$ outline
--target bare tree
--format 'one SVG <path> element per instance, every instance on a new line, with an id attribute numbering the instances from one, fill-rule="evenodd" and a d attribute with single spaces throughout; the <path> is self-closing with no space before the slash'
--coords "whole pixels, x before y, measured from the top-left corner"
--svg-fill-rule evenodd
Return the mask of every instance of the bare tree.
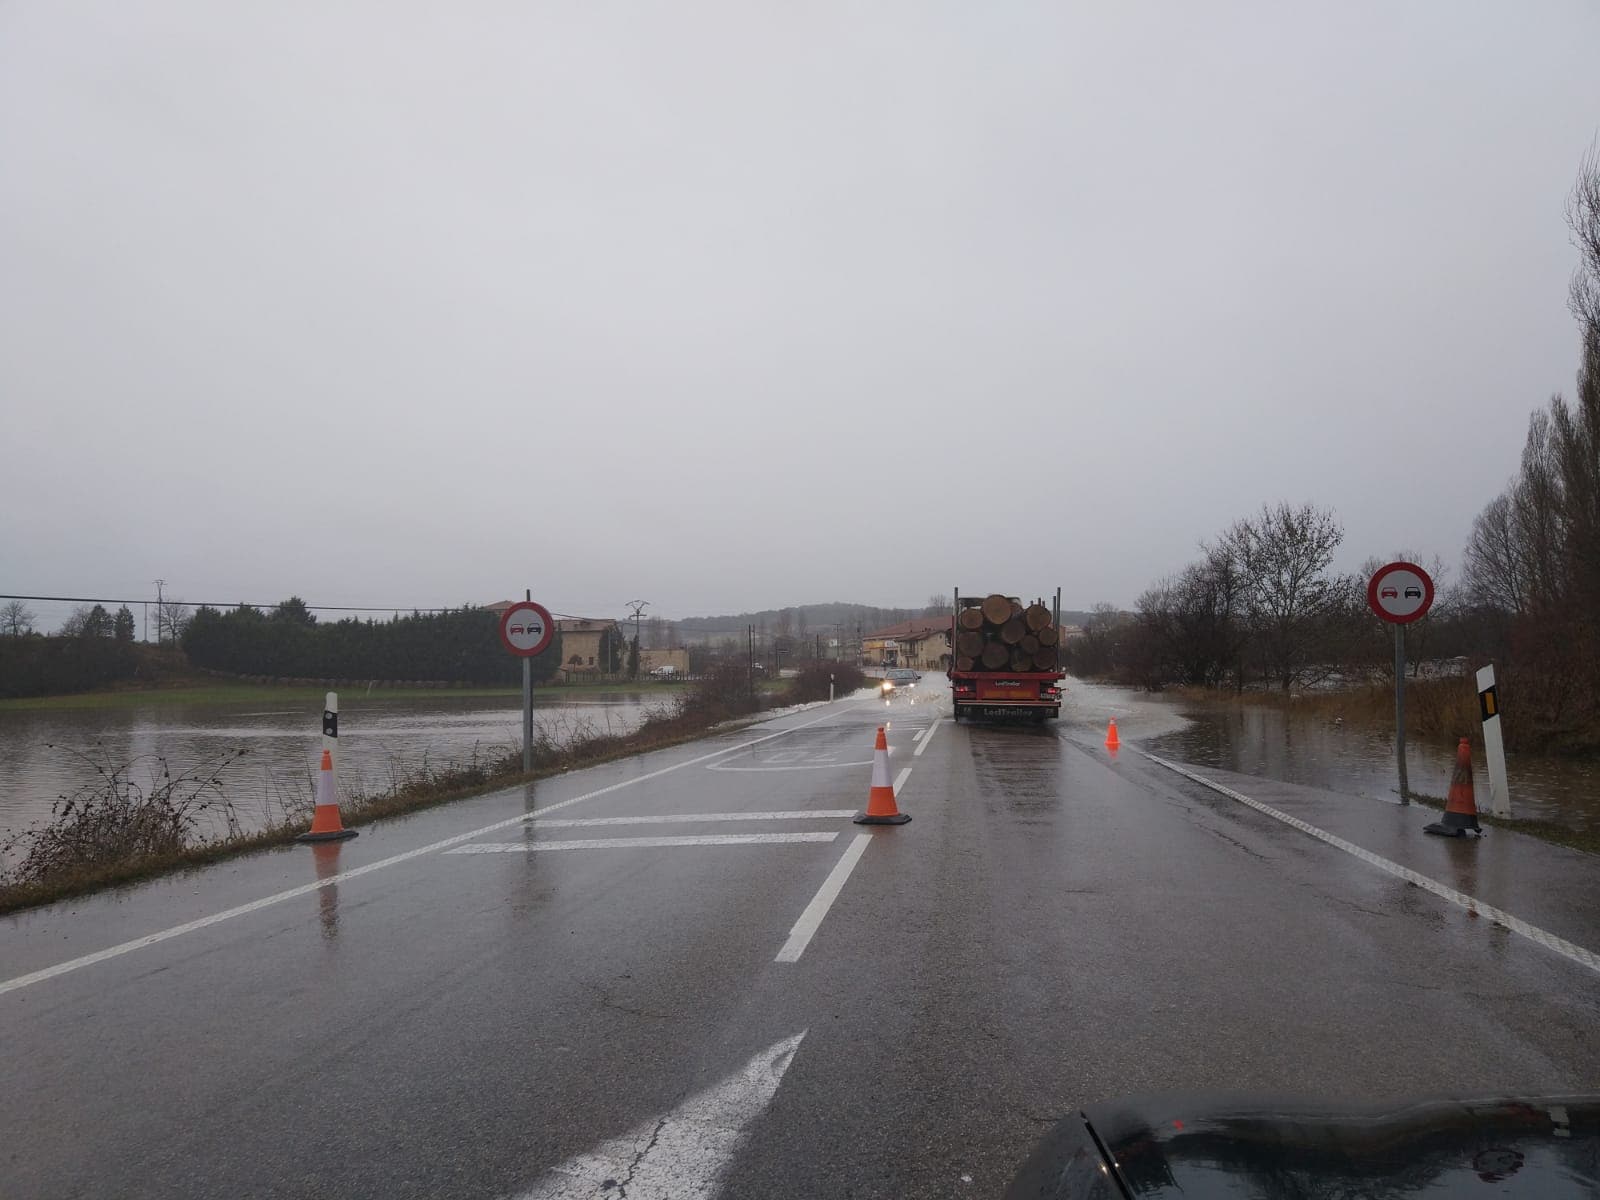
<path id="1" fill-rule="evenodd" d="M 1245 606 L 1253 646 L 1264 675 L 1286 691 L 1315 668 L 1326 618 L 1337 609 L 1350 583 L 1328 573 L 1334 552 L 1343 540 L 1343 531 L 1332 511 L 1305 505 L 1295 508 L 1284 503 L 1264 508 L 1256 518 L 1239 521 L 1222 539 L 1222 545 L 1237 559 L 1243 578 Z"/>
<path id="2" fill-rule="evenodd" d="M 82 637 L 90 626 L 92 609 L 90 605 L 80 605 L 74 609 L 64 621 L 56 633 L 58 637 Z"/>
<path id="3" fill-rule="evenodd" d="M 19 638 L 31 632 L 33 623 L 37 618 L 35 612 L 22 600 L 12 600 L 0 607 L 0 631 L 11 637 Z"/>
<path id="4" fill-rule="evenodd" d="M 180 600 L 167 598 L 162 600 L 156 608 L 158 641 L 169 641 L 177 645 L 192 618 L 190 607 Z"/>
<path id="5" fill-rule="evenodd" d="M 1526 566 L 1518 537 L 1518 523 L 1511 494 L 1508 490 L 1491 501 L 1475 519 L 1463 556 L 1462 571 L 1463 587 L 1470 602 L 1481 607 L 1520 614 L 1526 612 L 1529 602 Z"/>

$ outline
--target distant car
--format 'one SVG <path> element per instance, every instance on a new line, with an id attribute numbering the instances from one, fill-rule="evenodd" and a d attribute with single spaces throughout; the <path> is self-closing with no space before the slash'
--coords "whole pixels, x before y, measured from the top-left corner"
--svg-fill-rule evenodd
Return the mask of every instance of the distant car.
<path id="1" fill-rule="evenodd" d="M 1380 597 L 1386 599 L 1394 599 L 1399 598 L 1399 591 L 1394 587 L 1390 586 L 1381 588 Z"/>
<path id="2" fill-rule="evenodd" d="M 1404 595 L 1406 599 L 1420 599 L 1424 596 L 1421 588 L 1415 585 L 1404 588 Z"/>
<path id="3" fill-rule="evenodd" d="M 889 670 L 885 677 L 897 687 L 915 687 L 920 680 L 920 673 L 913 669 L 898 668 Z"/>
<path id="4" fill-rule="evenodd" d="M 652 677 L 664 679 L 675 677 L 678 673 L 678 669 L 672 665 L 662 665 L 651 670 L 649 673 Z"/>

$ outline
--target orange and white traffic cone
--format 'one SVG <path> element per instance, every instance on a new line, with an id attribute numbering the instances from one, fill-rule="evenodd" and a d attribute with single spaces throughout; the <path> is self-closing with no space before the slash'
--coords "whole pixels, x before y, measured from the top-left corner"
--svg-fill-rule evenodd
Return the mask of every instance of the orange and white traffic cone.
<path id="1" fill-rule="evenodd" d="M 311 829 L 295 839 L 299 842 L 323 842 L 358 837 L 358 831 L 344 828 L 341 821 L 334 779 L 331 755 L 329 750 L 323 749 L 316 791 L 316 803 Z"/>
<path id="2" fill-rule="evenodd" d="M 1109 723 L 1105 744 L 1106 748 L 1113 751 L 1119 749 L 1120 745 L 1116 723 L 1113 717 Z"/>
<path id="3" fill-rule="evenodd" d="M 877 730 L 871 786 L 866 810 L 852 818 L 855 824 L 870 824 L 899 825 L 911 821 L 910 815 L 899 812 L 893 786 L 890 782 L 888 752 L 885 728 L 880 726 Z"/>
<path id="4" fill-rule="evenodd" d="M 1424 826 L 1424 832 L 1445 836 L 1460 837 L 1468 834 L 1481 835 L 1482 831 L 1477 818 L 1472 771 L 1470 741 L 1464 737 L 1459 741 L 1456 764 L 1447 799 L 1446 809 L 1440 821 Z"/>

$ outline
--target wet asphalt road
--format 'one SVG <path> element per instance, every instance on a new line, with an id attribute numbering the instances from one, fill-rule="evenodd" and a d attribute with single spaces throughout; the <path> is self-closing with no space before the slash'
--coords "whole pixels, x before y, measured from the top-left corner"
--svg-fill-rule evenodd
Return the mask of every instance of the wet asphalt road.
<path id="1" fill-rule="evenodd" d="M 1052 1122 L 1082 1103 L 1136 1092 L 1257 1089 L 1332 1098 L 1600 1089 L 1600 977 L 1128 753 L 1110 757 L 1087 719 L 1036 728 L 952 725 L 937 691 L 916 704 L 838 703 L 704 742 L 388 823 L 319 861 L 304 847 L 274 852 L 128 892 L 0 921 L 0 1196 L 995 1196 Z M 874 727 L 886 718 L 908 826 L 876 829 L 796 962 L 776 962 L 798 921 L 862 831 L 840 815 L 557 826 L 552 821 L 858 809 L 865 802 Z M 503 821 L 513 824 L 12 990 L 5 981 Z M 812 838 L 533 851 L 529 843 L 775 834 Z M 533 825 L 517 817 L 574 799 Z"/>

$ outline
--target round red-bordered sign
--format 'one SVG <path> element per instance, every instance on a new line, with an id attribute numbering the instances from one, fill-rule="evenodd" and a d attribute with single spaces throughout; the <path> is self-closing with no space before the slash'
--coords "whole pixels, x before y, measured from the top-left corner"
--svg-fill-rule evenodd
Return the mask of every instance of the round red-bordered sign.
<path id="1" fill-rule="evenodd" d="M 532 657 L 544 651 L 553 639 L 556 625 L 548 610 L 536 602 L 524 601 L 514 603 L 502 613 L 499 625 L 499 636 L 506 649 L 515 656 Z"/>
<path id="2" fill-rule="evenodd" d="M 1370 608 L 1381 619 L 1392 624 L 1409 624 L 1426 615 L 1435 599 L 1434 584 L 1427 572 L 1413 562 L 1397 561 L 1381 567 L 1368 582 L 1367 599 Z"/>

